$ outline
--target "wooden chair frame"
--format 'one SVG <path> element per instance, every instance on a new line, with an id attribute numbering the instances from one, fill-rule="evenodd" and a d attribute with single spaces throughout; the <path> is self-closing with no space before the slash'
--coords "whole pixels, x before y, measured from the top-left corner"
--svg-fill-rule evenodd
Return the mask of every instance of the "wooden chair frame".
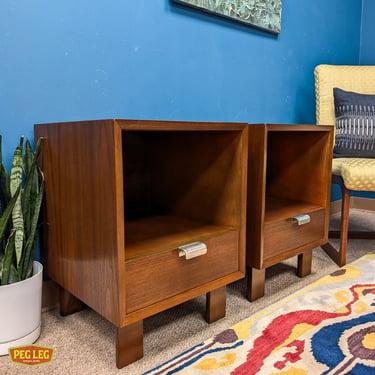
<path id="1" fill-rule="evenodd" d="M 361 66 L 327 65 L 322 64 L 317 66 L 314 71 L 315 81 L 316 105 L 316 119 L 318 125 L 335 125 L 334 101 L 333 96 L 333 88 L 338 87 L 345 90 L 369 94 L 375 94 L 375 66 Z M 338 250 L 329 242 L 326 244 L 322 245 L 323 250 L 340 266 L 346 265 L 348 240 L 349 238 L 358 239 L 375 239 L 375 232 L 367 232 L 349 231 L 350 192 L 352 191 L 345 186 L 343 178 L 338 175 L 332 175 L 332 184 L 339 184 L 342 193 L 341 216 L 341 225 L 339 231 L 329 231 L 329 238 L 340 238 L 340 244 Z"/>

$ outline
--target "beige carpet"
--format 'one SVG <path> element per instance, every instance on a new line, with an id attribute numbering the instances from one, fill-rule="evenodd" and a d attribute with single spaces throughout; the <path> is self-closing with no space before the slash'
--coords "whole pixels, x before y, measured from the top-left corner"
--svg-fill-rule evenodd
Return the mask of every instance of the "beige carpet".
<path id="1" fill-rule="evenodd" d="M 295 273 L 296 257 L 267 269 L 265 297 L 251 303 L 245 298 L 245 281 L 241 280 L 228 286 L 227 307 L 226 317 L 210 325 L 204 321 L 205 300 L 203 296 L 144 320 L 144 358 L 120 370 L 115 366 L 115 330 L 113 326 L 90 309 L 62 318 L 56 309 L 42 313 L 43 322 L 42 333 L 36 344 L 55 348 L 54 358 L 51 363 L 34 368 L 30 368 L 12 363 L 8 357 L 0 357 L 0 374 L 75 374 L 116 374 L 120 373 L 134 375 L 141 374 L 186 349 L 224 330 L 255 312 L 329 273 L 338 268 L 319 247 L 313 251 L 313 263 L 311 275 L 300 279 Z M 368 253 L 375 252 L 375 240 L 349 240 L 347 261 L 351 262 Z M 375 230 L 375 214 L 357 210 L 351 217 L 351 222 L 356 222 L 359 227 Z"/>

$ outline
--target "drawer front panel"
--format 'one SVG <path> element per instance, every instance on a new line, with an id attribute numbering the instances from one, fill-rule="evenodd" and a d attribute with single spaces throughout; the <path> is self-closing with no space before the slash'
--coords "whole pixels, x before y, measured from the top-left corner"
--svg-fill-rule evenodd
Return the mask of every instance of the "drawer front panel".
<path id="1" fill-rule="evenodd" d="M 275 221 L 265 223 L 264 228 L 264 260 L 265 260 L 283 253 L 308 244 L 324 237 L 324 222 L 325 208 L 311 213 L 307 212 L 310 216 L 310 222 L 300 225 L 293 223 L 291 218 Z"/>
<path id="2" fill-rule="evenodd" d="M 183 257 L 179 257 L 177 249 L 132 261 L 126 262 L 126 309 L 127 313 L 132 312 L 150 305 L 193 288 L 217 279 L 239 270 L 238 248 L 239 234 L 237 231 L 231 231 L 219 236 L 211 238 L 204 242 L 207 247 L 207 253 L 192 259 L 187 260 Z"/>

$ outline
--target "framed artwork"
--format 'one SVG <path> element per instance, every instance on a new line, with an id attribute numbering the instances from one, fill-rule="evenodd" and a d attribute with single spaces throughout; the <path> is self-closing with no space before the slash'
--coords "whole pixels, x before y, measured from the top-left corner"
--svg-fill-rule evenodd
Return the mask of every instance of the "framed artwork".
<path id="1" fill-rule="evenodd" d="M 189 6 L 194 7 L 203 11 L 215 14 L 238 22 L 274 33 L 280 33 L 281 27 L 281 20 L 282 0 L 173 0 L 174 2 Z"/>

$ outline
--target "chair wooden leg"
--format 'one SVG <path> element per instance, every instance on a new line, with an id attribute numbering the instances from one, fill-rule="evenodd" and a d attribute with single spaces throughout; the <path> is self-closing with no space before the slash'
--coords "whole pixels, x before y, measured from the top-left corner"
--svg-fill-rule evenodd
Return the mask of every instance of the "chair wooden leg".
<path id="1" fill-rule="evenodd" d="M 343 186 L 341 186 L 342 194 L 341 222 L 340 244 L 338 252 L 330 243 L 328 243 L 322 246 L 323 249 L 340 267 L 346 264 L 347 250 L 348 235 L 349 223 L 349 217 L 350 195 L 350 191 Z"/>
<path id="2" fill-rule="evenodd" d="M 343 192 L 342 202 L 341 233 L 340 239 L 339 260 L 339 265 L 342 266 L 346 264 L 347 250 L 348 235 L 349 227 L 349 218 L 350 196 L 350 191 L 345 188 Z"/>

